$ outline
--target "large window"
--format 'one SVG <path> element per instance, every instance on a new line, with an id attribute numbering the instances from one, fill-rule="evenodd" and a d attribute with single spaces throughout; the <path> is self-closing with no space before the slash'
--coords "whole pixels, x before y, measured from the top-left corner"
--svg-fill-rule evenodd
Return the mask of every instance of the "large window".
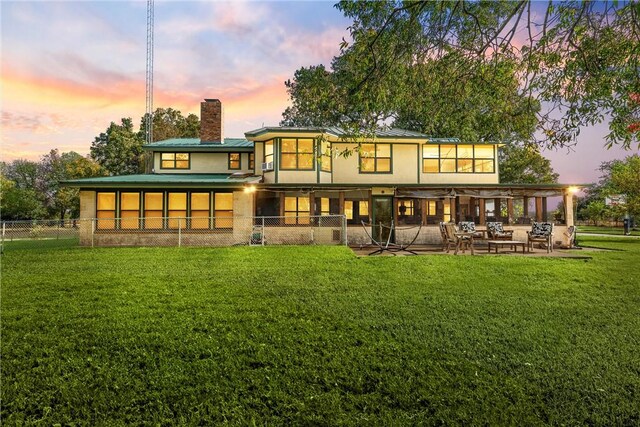
<path id="1" fill-rule="evenodd" d="M 285 170 L 314 170 L 314 139 L 303 139 L 283 138 L 281 141 L 281 150 L 280 169 Z"/>
<path id="2" fill-rule="evenodd" d="M 97 195 L 97 219 L 98 217 L 97 225 L 97 229 L 115 229 L 116 207 L 116 192 L 99 192 Z"/>
<path id="3" fill-rule="evenodd" d="M 421 199 L 399 199 L 397 205 L 397 212 L 396 212 L 398 224 L 418 224 L 422 222 L 422 218 Z"/>
<path id="4" fill-rule="evenodd" d="M 273 140 L 269 140 L 264 143 L 264 162 L 267 163 L 273 163 L 274 144 Z"/>
<path id="5" fill-rule="evenodd" d="M 255 168 L 255 155 L 252 151 L 250 154 L 249 152 L 249 170 L 253 171 Z"/>
<path id="6" fill-rule="evenodd" d="M 214 200 L 214 204 L 215 228 L 221 229 L 232 228 L 233 226 L 233 193 L 215 193 Z"/>
<path id="7" fill-rule="evenodd" d="M 391 173 L 391 168 L 392 157 L 391 152 L 391 144 L 361 144 L 359 165 L 360 164 L 360 173 Z"/>
<path id="8" fill-rule="evenodd" d="M 121 222 L 120 227 L 123 229 L 135 229 L 139 228 L 140 206 L 140 194 L 137 192 L 120 192 L 120 214 Z"/>
<path id="9" fill-rule="evenodd" d="M 168 228 L 177 228 L 180 224 L 180 228 L 185 228 L 185 219 L 183 219 L 187 217 L 187 193 L 179 193 L 170 192 L 168 195 L 168 215 L 169 219 Z"/>
<path id="10" fill-rule="evenodd" d="M 161 169 L 190 169 L 190 153 L 161 153 Z"/>
<path id="11" fill-rule="evenodd" d="M 434 145 L 432 144 L 425 144 L 422 148 L 422 173 L 495 173 L 495 154 L 493 145 L 451 144 Z"/>
<path id="12" fill-rule="evenodd" d="M 480 173 L 494 173 L 495 169 L 494 165 L 495 155 L 494 146 L 492 145 L 485 146 L 479 145 L 474 145 L 474 171 Z"/>
<path id="13" fill-rule="evenodd" d="M 310 210 L 309 197 L 293 197 L 285 196 L 285 207 L 284 211 L 285 215 L 285 224 L 289 225 L 302 224 L 309 224 L 309 218 Z"/>
<path id="14" fill-rule="evenodd" d="M 348 224 L 356 224 L 360 225 L 362 220 L 363 221 L 368 224 L 369 220 L 369 205 L 368 200 L 344 200 L 344 213 L 346 217 Z"/>
<path id="15" fill-rule="evenodd" d="M 228 153 L 228 169 L 231 170 L 237 170 L 241 169 L 241 154 L 239 153 Z"/>
<path id="16" fill-rule="evenodd" d="M 148 192 L 144 194 L 144 228 L 149 229 L 155 229 L 162 228 L 163 206 L 163 193 L 159 192 Z"/>
<path id="17" fill-rule="evenodd" d="M 210 206 L 210 193 L 206 192 L 194 192 L 190 194 L 191 200 L 191 209 L 190 213 L 191 221 L 191 229 L 205 229 L 209 228 Z"/>

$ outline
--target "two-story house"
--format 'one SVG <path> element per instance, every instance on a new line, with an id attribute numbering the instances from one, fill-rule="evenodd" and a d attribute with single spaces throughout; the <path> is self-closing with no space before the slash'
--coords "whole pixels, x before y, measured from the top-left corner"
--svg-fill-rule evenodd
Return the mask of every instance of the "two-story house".
<path id="1" fill-rule="evenodd" d="M 94 220 L 81 231 L 81 244 L 126 245 L 171 244 L 175 231 L 198 234 L 194 244 L 245 244 L 257 217 L 269 219 L 267 226 L 288 227 L 287 233 L 318 225 L 317 217 L 339 215 L 346 217 L 346 238 L 351 244 L 367 243 L 366 230 L 377 238 L 388 229 L 378 224 L 396 224 L 395 240 L 406 239 L 421 224 L 419 243 L 440 243 L 438 222 L 471 220 L 481 225 L 488 221 L 501 221 L 516 229 L 515 238 L 525 239 L 530 221 L 547 219 L 547 197 L 563 196 L 565 211 L 556 228 L 555 241 L 566 245 L 565 227 L 573 225 L 573 201 L 567 184 L 499 184 L 498 143 L 470 144 L 455 138 L 434 138 L 417 132 L 395 129 L 381 131 L 371 138 L 355 138 L 338 128 L 311 128 L 265 127 L 244 133 L 246 138 L 224 138 L 223 104 L 217 99 L 206 99 L 201 105 L 201 139 L 172 139 L 145 145 L 153 159 L 153 170 L 146 174 L 72 180 L 65 184 L 80 188 L 81 218 Z M 333 233 L 333 241 L 343 242 L 345 235 Z"/>

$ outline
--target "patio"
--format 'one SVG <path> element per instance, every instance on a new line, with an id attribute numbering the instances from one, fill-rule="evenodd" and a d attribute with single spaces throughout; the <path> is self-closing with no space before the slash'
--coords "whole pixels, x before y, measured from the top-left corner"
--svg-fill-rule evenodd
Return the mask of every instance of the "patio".
<path id="1" fill-rule="evenodd" d="M 603 250 L 591 248 L 569 249 L 554 247 L 554 251 L 549 253 L 544 248 L 535 247 L 532 252 L 525 251 L 524 254 L 519 246 L 516 251 L 507 246 L 499 248 L 497 255 L 494 248 L 489 253 L 487 242 L 480 241 L 474 245 L 475 249 L 474 256 L 503 256 L 567 258 L 576 259 L 591 259 L 589 253 Z M 454 255 L 453 249 L 448 253 L 442 249 L 442 245 L 429 245 L 421 244 L 411 246 L 410 250 L 414 252 L 419 256 L 430 255 L 471 256 L 471 252 L 467 250 Z M 379 249 L 377 245 L 349 245 L 350 248 L 357 257 L 366 257 L 373 252 Z M 396 251 L 392 252 L 386 250 L 371 256 L 414 256 L 414 254 L 404 251 Z"/>

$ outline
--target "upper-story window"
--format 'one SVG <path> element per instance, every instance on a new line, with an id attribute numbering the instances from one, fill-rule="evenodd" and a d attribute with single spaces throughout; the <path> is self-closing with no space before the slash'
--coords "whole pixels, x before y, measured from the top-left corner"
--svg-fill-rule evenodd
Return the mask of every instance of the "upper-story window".
<path id="1" fill-rule="evenodd" d="M 360 164 L 360 173 L 390 173 L 391 171 L 392 155 L 391 144 L 386 144 L 373 143 L 369 144 L 361 144 L 359 166 Z"/>
<path id="2" fill-rule="evenodd" d="M 422 173 L 495 173 L 495 154 L 493 145 L 474 145 L 470 144 L 448 145 L 439 145 L 425 144 L 422 148 Z"/>
<path id="3" fill-rule="evenodd" d="M 327 141 L 323 141 L 321 144 L 321 155 L 320 159 L 321 165 L 321 170 L 327 172 L 332 172 L 332 161 L 331 144 Z"/>
<path id="4" fill-rule="evenodd" d="M 190 169 L 190 153 L 161 153 L 161 169 Z"/>
<path id="5" fill-rule="evenodd" d="M 269 140 L 264 143 L 264 162 L 267 163 L 272 163 L 273 161 L 274 148 L 274 144 L 273 140 Z"/>
<path id="6" fill-rule="evenodd" d="M 241 169 L 241 154 L 239 153 L 228 153 L 228 169 L 231 170 L 237 170 Z"/>
<path id="7" fill-rule="evenodd" d="M 281 160 L 280 169 L 285 170 L 314 170 L 314 139 L 292 138 L 283 138 L 281 141 Z"/>

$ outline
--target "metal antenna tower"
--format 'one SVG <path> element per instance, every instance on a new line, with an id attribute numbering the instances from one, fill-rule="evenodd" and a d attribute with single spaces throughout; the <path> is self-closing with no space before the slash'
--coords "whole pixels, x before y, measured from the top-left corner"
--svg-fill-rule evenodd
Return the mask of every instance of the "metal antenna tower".
<path id="1" fill-rule="evenodd" d="M 146 144 L 153 142 L 153 69 L 154 47 L 154 0 L 147 0 L 147 41 L 146 64 L 146 112 L 145 116 L 146 120 L 145 128 Z"/>

